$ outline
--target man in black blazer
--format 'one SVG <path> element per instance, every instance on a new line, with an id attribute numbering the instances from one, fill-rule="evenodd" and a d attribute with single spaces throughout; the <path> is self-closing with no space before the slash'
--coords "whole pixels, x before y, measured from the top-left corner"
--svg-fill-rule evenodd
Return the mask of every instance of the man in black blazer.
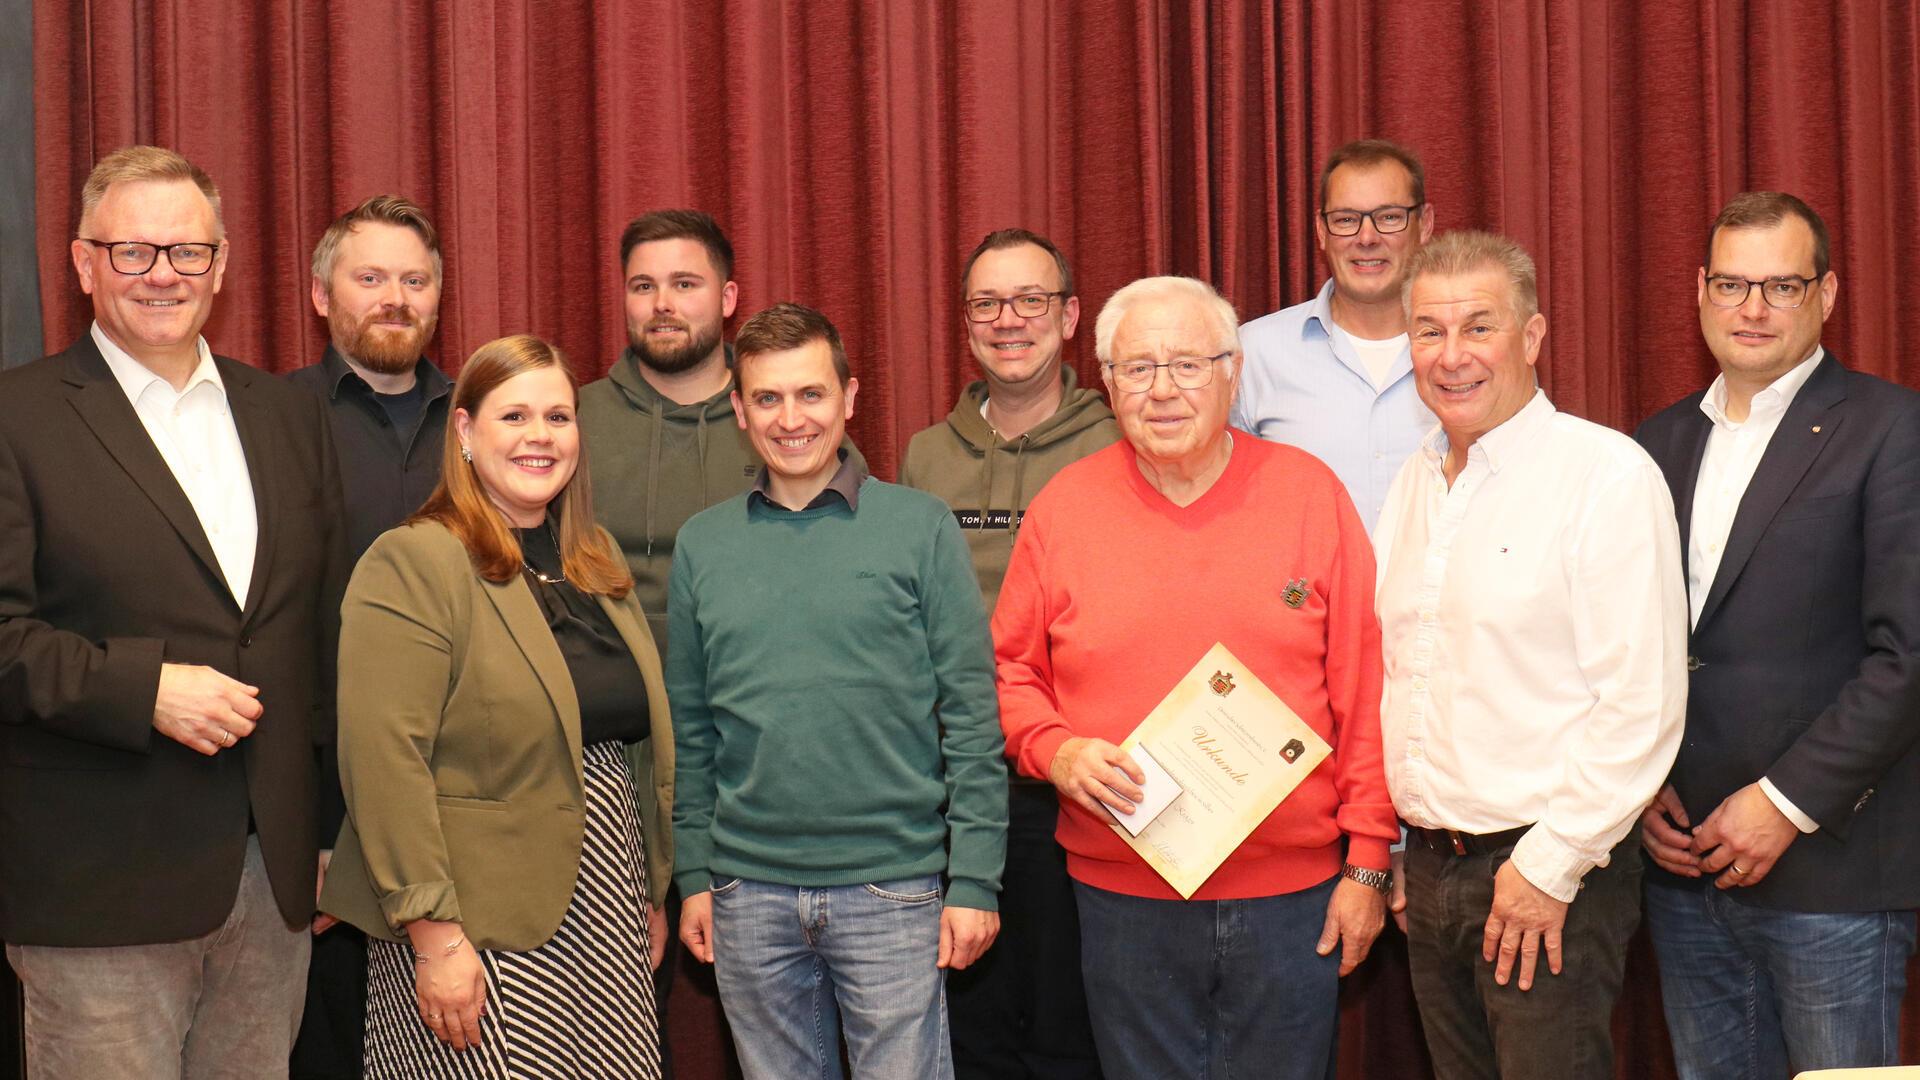
<path id="1" fill-rule="evenodd" d="M 1646 889 L 1648 923 L 1660 964 L 1665 1009 L 1682 1077 L 1774 1077 L 1811 1069 L 1893 1065 L 1899 1056 L 1898 1020 L 1920 897 L 1920 471 L 1920 394 L 1846 368 L 1819 343 L 1838 291 L 1821 218 L 1792 195 L 1764 192 L 1739 195 L 1715 219 L 1698 285 L 1702 331 L 1722 373 L 1711 386 L 1651 418 L 1637 434 L 1670 483 L 1681 532 L 1693 623 L 1686 737 L 1669 783 L 1643 816 L 1643 843 L 1659 868 Z"/>
<path id="2" fill-rule="evenodd" d="M 203 172 L 171 150 L 133 146 L 103 158 L 85 184 L 73 262 L 96 316 L 89 332 L 64 352 L 0 375 L 0 937 L 25 989 L 29 1076 L 36 1078 L 283 1076 L 301 1005 L 317 882 L 315 735 L 327 737 L 344 556 L 338 479 L 323 409 L 308 393 L 208 350 L 200 335 L 228 261 L 216 189 Z"/>

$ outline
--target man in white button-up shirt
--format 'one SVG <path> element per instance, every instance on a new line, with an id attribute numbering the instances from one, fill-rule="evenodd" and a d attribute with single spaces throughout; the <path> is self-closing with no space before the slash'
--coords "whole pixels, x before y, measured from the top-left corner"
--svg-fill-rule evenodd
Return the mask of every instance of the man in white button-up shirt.
<path id="1" fill-rule="evenodd" d="M 1638 436 L 1667 474 L 1683 533 L 1692 624 L 1687 738 L 1668 783 L 1642 818 L 1645 847 L 1657 865 L 1647 890 L 1648 924 L 1660 962 L 1664 1006 L 1682 1077 L 1784 1076 L 1805 1070 L 1897 1064 L 1901 1005 L 1920 896 L 1920 441 L 1920 394 L 1844 368 L 1819 341 L 1838 294 L 1825 227 L 1813 209 L 1791 195 L 1763 192 L 1737 195 L 1715 220 L 1697 283 L 1701 328 L 1721 372 L 1709 387 L 1649 419 Z"/>
<path id="2" fill-rule="evenodd" d="M 0 374 L 0 937 L 24 988 L 30 1077 L 286 1076 L 291 1038 L 299 1020 L 317 875 L 315 739 L 331 722 L 332 662 L 344 568 L 339 487 L 323 409 L 311 396 L 247 365 L 213 355 L 200 335 L 227 268 L 229 249 L 212 180 L 176 152 L 135 146 L 105 156 L 85 183 L 72 261 L 95 314 L 91 329 L 63 353 Z"/>
<path id="3" fill-rule="evenodd" d="M 1626 944 L 1639 918 L 1640 852 L 1630 832 L 1667 771 L 1680 742 L 1685 686 L 1685 596 L 1671 500 L 1655 462 L 1626 436 L 1556 411 L 1535 383 L 1534 368 L 1545 333 L 1531 258 L 1514 242 L 1484 233 L 1452 233 L 1420 252 L 1411 268 L 1406 297 L 1416 386 L 1440 424 L 1396 478 L 1377 532 L 1385 687 L 1382 717 L 1387 774 L 1395 806 L 1409 827 L 1404 877 L 1410 965 L 1426 1037 L 1439 1077 L 1612 1077 L 1610 1016 L 1622 982 Z"/>

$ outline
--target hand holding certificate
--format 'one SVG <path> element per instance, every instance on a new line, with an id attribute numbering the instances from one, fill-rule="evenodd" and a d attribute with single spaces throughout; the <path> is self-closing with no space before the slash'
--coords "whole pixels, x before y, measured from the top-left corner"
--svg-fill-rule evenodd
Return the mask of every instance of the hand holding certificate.
<path id="1" fill-rule="evenodd" d="M 1185 898 L 1190 896 L 1331 751 L 1331 747 L 1223 645 L 1215 644 L 1121 745 L 1149 775 L 1134 815 L 1116 816 L 1115 831 Z"/>

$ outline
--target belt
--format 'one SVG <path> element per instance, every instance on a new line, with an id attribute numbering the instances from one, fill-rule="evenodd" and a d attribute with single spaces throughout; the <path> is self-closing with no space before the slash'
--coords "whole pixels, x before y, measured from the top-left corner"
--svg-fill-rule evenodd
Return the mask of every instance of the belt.
<path id="1" fill-rule="evenodd" d="M 1410 840 L 1417 840 L 1433 851 L 1458 856 L 1495 854 L 1512 847 L 1532 826 L 1528 825 L 1489 834 L 1471 834 L 1449 829 L 1432 829 L 1409 825 L 1408 832 Z"/>

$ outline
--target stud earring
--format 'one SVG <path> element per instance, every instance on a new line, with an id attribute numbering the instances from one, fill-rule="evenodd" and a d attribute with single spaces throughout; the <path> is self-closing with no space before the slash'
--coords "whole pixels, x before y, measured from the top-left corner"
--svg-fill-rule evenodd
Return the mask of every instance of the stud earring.
<path id="1" fill-rule="evenodd" d="M 463 461 L 470 464 L 473 459 L 471 449 L 467 446 L 463 445 L 461 449 L 461 456 Z"/>

